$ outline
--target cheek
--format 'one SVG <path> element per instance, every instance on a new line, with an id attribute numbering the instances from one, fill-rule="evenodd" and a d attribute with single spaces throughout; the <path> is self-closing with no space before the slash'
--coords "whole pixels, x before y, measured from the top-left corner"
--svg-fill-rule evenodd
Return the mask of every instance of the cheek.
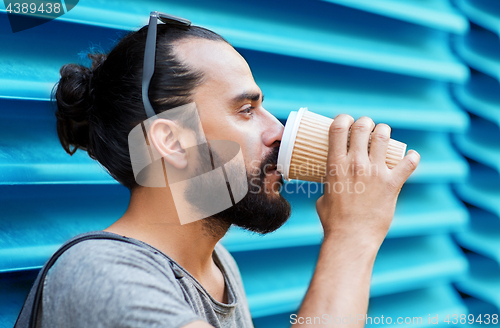
<path id="1" fill-rule="evenodd" d="M 262 160 L 264 151 L 264 145 L 262 141 L 261 134 L 257 124 L 250 124 L 251 122 L 240 121 L 225 117 L 214 115 L 209 115 L 209 113 L 200 111 L 200 116 L 205 136 L 207 140 L 229 140 L 237 142 L 241 148 L 245 163 L 248 172 L 258 169 Z"/>
<path id="2" fill-rule="evenodd" d="M 262 160 L 262 149 L 261 144 L 259 140 L 249 140 L 247 139 L 240 143 L 245 161 L 245 163 L 248 172 L 254 172 L 260 168 Z"/>
<path id="3" fill-rule="evenodd" d="M 248 122 L 248 126 L 244 128 L 243 134 L 244 138 L 242 139 L 240 144 L 243 149 L 244 147 L 244 153 L 245 159 L 249 165 L 249 167 L 255 167 L 259 168 L 262 162 L 262 161 L 271 149 L 268 148 L 264 142 L 264 137 L 265 132 L 264 128 L 265 128 L 264 122 L 259 118 L 261 117 L 256 117 L 252 122 Z"/>

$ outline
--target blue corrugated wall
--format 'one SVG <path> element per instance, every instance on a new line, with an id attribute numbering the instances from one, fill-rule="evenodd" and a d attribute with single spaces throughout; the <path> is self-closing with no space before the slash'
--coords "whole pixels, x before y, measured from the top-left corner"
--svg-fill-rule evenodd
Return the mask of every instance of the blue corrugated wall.
<path id="1" fill-rule="evenodd" d="M 468 296 L 465 300 L 470 307 L 482 312 L 498 313 L 500 309 L 500 143 L 500 28 L 500 2 L 493 0 L 460 0 L 455 3 L 471 22 L 471 31 L 466 35 L 453 39 L 453 47 L 456 52 L 472 70 L 471 78 L 467 84 L 454 86 L 452 92 L 456 100 L 471 116 L 471 124 L 466 133 L 455 136 L 454 143 L 463 155 L 467 157 L 471 172 L 467 182 L 456 186 L 457 195 L 466 203 L 472 220 L 469 229 L 456 235 L 457 243 L 467 250 L 467 256 L 471 269 L 464 280 L 457 283 L 457 288 Z"/>
<path id="2" fill-rule="evenodd" d="M 356 117 L 366 115 L 393 128 L 392 137 L 406 143 L 421 154 L 421 163 L 401 192 L 393 224 L 376 261 L 372 282 L 369 316 L 422 317 L 424 323 L 407 326 L 427 326 L 429 314 L 443 318 L 448 314 L 493 313 L 500 309 L 500 187 L 500 137 L 500 60 L 496 57 L 500 52 L 500 7 L 497 1 L 399 0 L 301 0 L 277 1 L 185 0 L 181 1 L 81 0 L 73 10 L 52 22 L 15 34 L 11 32 L 4 8 L 0 10 L 0 327 L 12 327 L 37 271 L 62 242 L 81 232 L 105 228 L 122 215 L 128 205 L 129 191 L 114 182 L 100 166 L 80 150 L 71 157 L 64 152 L 57 138 L 53 105 L 49 102 L 50 92 L 58 77 L 59 67 L 68 62 L 87 63 L 84 53 L 94 49 L 107 50 L 128 31 L 137 29 L 147 23 L 150 11 L 156 10 L 188 18 L 195 24 L 210 28 L 226 37 L 249 62 L 257 82 L 266 96 L 265 107 L 284 122 L 290 111 L 306 106 L 312 111 L 332 117 L 344 112 Z M 233 228 L 222 242 L 232 253 L 240 267 L 256 327 L 288 327 L 290 313 L 296 313 L 312 275 L 322 237 L 322 230 L 315 209 L 315 201 L 320 195 L 319 184 L 291 182 L 284 191 L 293 208 L 292 218 L 282 229 L 264 237 Z"/>

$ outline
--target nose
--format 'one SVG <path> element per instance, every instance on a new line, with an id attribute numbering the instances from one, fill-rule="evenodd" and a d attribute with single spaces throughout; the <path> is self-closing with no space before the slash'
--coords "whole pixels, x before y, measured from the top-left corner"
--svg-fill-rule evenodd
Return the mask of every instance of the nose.
<path id="1" fill-rule="evenodd" d="M 284 128 L 283 124 L 273 115 L 267 111 L 268 110 L 263 109 L 264 117 L 264 128 L 262 134 L 262 139 L 264 144 L 268 147 L 276 147 L 280 145 L 281 139 L 283 134 Z"/>

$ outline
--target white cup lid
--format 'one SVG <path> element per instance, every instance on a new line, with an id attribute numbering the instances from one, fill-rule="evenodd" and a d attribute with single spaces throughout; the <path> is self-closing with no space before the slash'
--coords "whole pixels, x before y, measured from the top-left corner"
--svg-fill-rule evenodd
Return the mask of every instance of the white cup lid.
<path id="1" fill-rule="evenodd" d="M 293 150 L 294 146 L 299 125 L 303 115 L 307 110 L 307 108 L 300 108 L 298 112 L 294 111 L 290 112 L 286 122 L 280 145 L 277 163 L 277 168 L 281 173 L 285 181 L 290 181 L 289 176 L 289 169 Z"/>

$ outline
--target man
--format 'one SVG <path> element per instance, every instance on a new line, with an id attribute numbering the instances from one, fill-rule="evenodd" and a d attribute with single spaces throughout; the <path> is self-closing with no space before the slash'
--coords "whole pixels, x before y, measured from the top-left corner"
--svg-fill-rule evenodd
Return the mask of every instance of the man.
<path id="1" fill-rule="evenodd" d="M 189 93 L 189 102 L 195 102 L 206 139 L 234 141 L 240 145 L 248 178 L 262 188 L 255 190 L 250 187 L 247 196 L 234 206 L 208 218 L 185 224 L 171 224 L 180 220 L 171 188 L 133 187 L 128 208 L 124 215 L 104 231 L 141 241 L 151 251 L 110 241 L 87 241 L 72 247 L 56 262 L 45 282 L 42 327 L 94 327 L 252 327 L 251 319 L 237 266 L 227 251 L 218 243 L 232 223 L 263 234 L 279 228 L 290 215 L 290 206 L 280 194 L 281 176 L 275 167 L 283 126 L 274 116 L 264 109 L 262 92 L 255 82 L 248 64 L 233 47 L 222 39 L 189 34 L 198 27 L 184 27 L 175 32 L 180 35 L 167 44 L 174 59 L 190 72 L 197 72 L 199 80 Z M 366 313 L 371 273 L 375 257 L 391 223 L 400 188 L 419 163 L 419 155 L 413 150 L 392 170 L 384 163 L 391 128 L 384 124 L 375 125 L 367 116 L 356 120 L 343 114 L 336 117 L 330 129 L 329 166 L 354 167 L 354 170 L 336 170 L 337 174 L 327 176 L 327 185 L 363 183 L 364 193 L 335 192 L 329 187 L 317 203 L 317 210 L 324 229 L 324 238 L 314 275 L 297 317 L 320 317 L 325 314 L 341 317 Z M 105 61 L 94 68 L 91 74 L 83 69 L 63 73 L 58 92 L 59 123 L 66 119 L 69 98 L 76 104 L 89 103 L 91 132 L 83 148 L 105 165 L 113 176 L 121 176 L 109 163 L 119 160 L 119 156 L 106 158 L 99 151 L 99 140 L 91 134 L 105 125 L 103 112 L 112 109 L 101 106 L 105 82 L 98 82 L 111 74 L 105 73 L 117 60 L 112 52 Z M 176 133 L 180 126 L 169 119 L 156 119 L 148 129 L 152 147 L 163 157 L 165 164 L 180 169 L 186 168 L 187 144 L 185 137 Z M 87 97 L 84 102 L 77 102 L 63 93 L 67 86 L 80 87 L 86 80 L 93 87 L 78 95 Z M 74 120 L 59 131 L 62 145 L 77 144 Z M 143 29 L 127 39 L 127 43 L 144 50 L 145 34 Z M 132 104 L 135 98 L 122 93 L 124 99 Z M 361 321 L 349 325 L 360 328 L 365 324 Z M 123 43 L 116 47 L 123 53 L 126 48 Z M 369 137 L 372 132 L 370 153 L 367 152 Z M 78 75 L 79 83 L 68 83 Z M 351 133 L 349 150 L 347 144 L 349 129 Z M 166 39 L 159 38 L 158 44 L 163 44 Z M 122 114 L 121 120 L 127 120 L 127 114 Z M 122 98 L 116 97 L 115 105 Z"/>

